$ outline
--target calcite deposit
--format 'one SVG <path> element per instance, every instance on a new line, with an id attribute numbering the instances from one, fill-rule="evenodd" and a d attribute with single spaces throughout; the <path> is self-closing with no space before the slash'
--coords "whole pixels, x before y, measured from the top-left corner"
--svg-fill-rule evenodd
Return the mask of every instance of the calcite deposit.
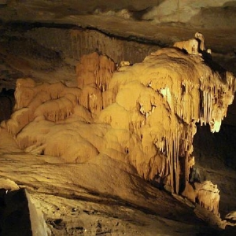
<path id="1" fill-rule="evenodd" d="M 205 51 L 205 46 L 204 37 L 201 33 L 197 32 L 195 33 L 195 37 L 186 41 L 175 42 L 174 47 L 176 47 L 186 51 L 189 54 L 199 54 L 201 57 L 201 53 Z"/>
<path id="2" fill-rule="evenodd" d="M 165 48 L 157 51 L 148 56 L 140 63 L 121 67 L 117 70 L 114 62 L 105 56 L 94 53 L 82 57 L 76 69 L 77 75 L 77 87 L 68 87 L 62 83 L 50 84 L 37 84 L 30 78 L 17 80 L 15 96 L 16 103 L 14 112 L 9 120 L 3 122 L 1 126 L 9 131 L 15 138 L 20 148 L 35 154 L 57 156 L 67 162 L 84 163 L 93 157 L 106 155 L 113 159 L 121 161 L 131 166 L 146 180 L 156 182 L 160 186 L 173 193 L 181 194 L 185 189 L 191 189 L 189 182 L 190 169 L 195 163 L 193 154 L 193 138 L 196 131 L 196 123 L 203 125 L 209 124 L 211 132 L 219 132 L 222 119 L 226 116 L 228 106 L 233 102 L 235 87 L 235 79 L 232 74 L 217 67 L 212 67 L 212 63 L 206 55 L 204 46 L 198 45 L 202 53 L 189 53 L 178 48 Z M 217 215 L 219 202 L 219 190 L 211 191 L 217 195 L 209 196 L 205 194 L 208 189 L 202 186 L 191 201 L 196 201 Z M 213 196 L 214 204 L 209 200 Z M 187 191 L 186 197 L 191 198 Z"/>
<path id="3" fill-rule="evenodd" d="M 215 185 L 210 181 L 205 181 L 201 183 L 196 182 L 192 185 L 188 183 L 187 182 L 186 187 L 182 195 L 188 198 L 189 199 L 193 202 L 197 202 L 201 207 L 205 208 L 216 215 L 219 215 L 219 206 L 220 196 L 220 192 L 216 185 Z"/>

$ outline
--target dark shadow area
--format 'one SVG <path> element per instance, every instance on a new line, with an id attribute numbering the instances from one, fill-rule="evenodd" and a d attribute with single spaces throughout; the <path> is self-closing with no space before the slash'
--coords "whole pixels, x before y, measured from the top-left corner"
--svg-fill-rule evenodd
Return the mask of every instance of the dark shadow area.
<path id="1" fill-rule="evenodd" d="M 9 119 L 11 115 L 15 104 L 14 91 L 15 90 L 9 90 L 3 89 L 0 93 L 0 122 L 4 120 L 5 120 Z"/>
<path id="2" fill-rule="evenodd" d="M 226 72 L 227 72 L 225 68 L 220 65 L 212 59 L 211 54 L 207 53 L 206 51 L 202 51 L 202 56 L 204 60 L 204 63 L 210 67 L 214 72 L 219 73 L 221 81 L 222 82 L 226 84 L 227 83 L 226 78 Z"/>
<path id="3" fill-rule="evenodd" d="M 26 190 L 22 189 L 15 191 L 8 192 L 6 189 L 0 189 L 0 236 L 32 236 L 30 219 L 30 215 L 28 206 L 28 202 L 25 191 Z"/>
<path id="4" fill-rule="evenodd" d="M 219 187 L 220 193 L 220 211 L 222 219 L 224 219 L 224 216 L 231 211 L 236 208 L 235 196 L 236 194 L 236 130 L 235 126 L 226 125 L 222 125 L 219 133 L 211 133 L 209 126 L 198 126 L 197 132 L 194 138 L 194 153 L 196 165 L 199 169 L 202 181 L 207 180 L 211 181 Z"/>

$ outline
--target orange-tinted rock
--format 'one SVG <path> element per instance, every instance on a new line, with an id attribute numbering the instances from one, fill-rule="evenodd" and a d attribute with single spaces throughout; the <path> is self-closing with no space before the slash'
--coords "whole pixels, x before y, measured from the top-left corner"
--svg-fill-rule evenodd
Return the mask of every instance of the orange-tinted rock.
<path id="1" fill-rule="evenodd" d="M 142 63 L 123 67 L 116 72 L 114 63 L 106 57 L 93 53 L 83 57 L 77 67 L 78 88 L 70 88 L 61 83 L 36 85 L 30 80 L 20 80 L 17 85 L 17 94 L 16 98 L 17 110 L 4 125 L 15 136 L 20 147 L 33 153 L 51 155 L 60 157 L 69 162 L 84 162 L 100 154 L 106 154 L 115 159 L 122 159 L 137 170 L 138 174 L 147 180 L 156 180 L 172 192 L 178 193 L 191 188 L 186 183 L 189 179 L 189 171 L 194 162 L 192 141 L 196 131 L 196 123 L 209 124 L 212 132 L 219 131 L 221 121 L 225 117 L 228 105 L 232 103 L 235 90 L 235 79 L 232 74 L 227 72 L 223 74 L 207 65 L 203 58 L 199 55 L 191 55 L 174 48 L 164 48 L 146 57 Z M 210 205 L 204 199 L 202 189 L 197 197 L 203 206 L 216 213 L 217 209 L 217 197 L 214 204 Z"/>

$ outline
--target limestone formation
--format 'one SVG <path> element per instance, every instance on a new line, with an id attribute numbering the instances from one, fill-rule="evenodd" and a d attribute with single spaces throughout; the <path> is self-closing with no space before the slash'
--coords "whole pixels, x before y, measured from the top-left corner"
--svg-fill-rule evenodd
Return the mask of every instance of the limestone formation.
<path id="1" fill-rule="evenodd" d="M 146 57 L 142 63 L 122 67 L 120 71 L 115 71 L 115 64 L 105 56 L 95 53 L 82 57 L 76 69 L 78 86 L 77 88 L 68 87 L 61 83 L 51 84 L 36 84 L 32 79 L 21 79 L 17 81 L 15 110 L 10 119 L 2 123 L 2 127 L 7 129 L 16 139 L 20 148 L 35 154 L 57 156 L 68 162 L 80 163 L 89 161 L 90 158 L 102 155 L 121 160 L 136 169 L 138 175 L 147 180 L 155 181 L 173 193 L 179 194 L 184 190 L 191 193 L 191 187 L 189 183 L 190 169 L 194 164 L 193 147 L 193 138 L 196 132 L 196 123 L 209 124 L 211 132 L 219 132 L 222 119 L 226 116 L 228 106 L 233 102 L 235 87 L 235 77 L 230 73 L 225 71 L 213 70 L 195 49 L 190 45 L 194 56 L 175 48 L 165 48 L 157 51 Z M 196 194 L 193 190 L 192 201 L 197 200 L 204 207 L 218 215 L 219 193 L 213 185 L 203 184 Z M 206 193 L 206 186 L 211 187 L 210 197 Z M 214 203 L 209 203 L 209 198 L 214 199 Z"/>
<path id="2" fill-rule="evenodd" d="M 236 221 L 236 211 L 232 211 L 228 213 L 225 217 L 227 219 L 232 221 Z"/>
<path id="3" fill-rule="evenodd" d="M 205 40 L 203 34 L 202 34 L 198 32 L 195 33 L 195 37 L 199 42 L 199 49 L 202 51 L 206 50 L 205 49 Z"/>
<path id="4" fill-rule="evenodd" d="M 219 205 L 220 197 L 219 190 L 216 185 L 215 185 L 210 181 L 205 181 L 201 183 L 197 182 L 196 182 L 191 185 L 188 182 L 185 190 L 182 194 L 186 197 L 193 202 L 197 202 L 201 206 L 216 215 L 219 215 Z"/>
<path id="5" fill-rule="evenodd" d="M 199 47 L 199 42 L 195 39 L 189 39 L 191 40 L 176 42 L 173 46 L 178 48 L 182 50 L 185 50 L 187 53 L 192 54 L 198 55 L 199 53 L 198 49 Z"/>
<path id="6" fill-rule="evenodd" d="M 107 100 L 106 92 L 108 88 L 108 85 L 116 68 L 114 62 L 110 59 L 103 55 L 99 55 L 96 53 L 91 53 L 93 54 L 86 55 L 82 57 L 76 68 L 78 87 L 82 90 L 80 98 L 79 103 L 86 108 L 93 114 L 99 114 L 102 109 L 106 107 L 110 103 Z"/>
<path id="7" fill-rule="evenodd" d="M 219 215 L 219 204 L 220 198 L 219 191 L 217 187 L 218 186 L 213 184 L 209 181 L 204 181 L 199 187 L 197 183 L 196 185 L 197 193 L 196 200 L 202 207 L 207 209 L 217 215 L 218 213 Z"/>
<path id="8" fill-rule="evenodd" d="M 205 51 L 205 44 L 204 37 L 201 33 L 197 32 L 195 34 L 195 38 L 187 40 L 188 41 L 182 41 L 174 43 L 174 45 L 173 46 L 185 51 L 189 54 L 198 55 L 202 56 L 201 55 L 201 53 Z"/>

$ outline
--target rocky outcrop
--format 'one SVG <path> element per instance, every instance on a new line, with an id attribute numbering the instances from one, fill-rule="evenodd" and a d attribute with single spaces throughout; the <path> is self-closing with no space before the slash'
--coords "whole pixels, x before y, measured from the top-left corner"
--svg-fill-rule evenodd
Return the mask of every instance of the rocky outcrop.
<path id="1" fill-rule="evenodd" d="M 216 215 L 219 216 L 219 208 L 220 196 L 219 192 L 220 192 L 216 185 L 215 185 L 210 181 L 205 181 L 201 183 L 196 182 L 192 185 L 188 183 L 187 182 L 186 187 L 182 195 L 186 197 L 193 202 L 197 202 L 201 206 Z"/>
<path id="2" fill-rule="evenodd" d="M 235 89 L 235 78 L 231 73 L 211 68 L 211 63 L 201 54 L 187 54 L 182 50 L 174 48 L 166 48 L 157 51 L 146 57 L 142 63 L 121 67 L 116 73 L 114 63 L 106 57 L 95 53 L 82 58 L 77 67 L 78 87 L 68 87 L 61 83 L 37 85 L 32 79 L 21 79 L 17 80 L 15 111 L 10 120 L 2 123 L 2 127 L 6 129 L 16 137 L 19 147 L 36 154 L 43 154 L 61 157 L 67 162 L 74 162 L 81 163 L 101 154 L 123 161 L 135 168 L 138 174 L 147 180 L 156 181 L 173 193 L 181 193 L 188 185 L 190 169 L 194 164 L 193 147 L 193 138 L 196 131 L 196 123 L 209 124 L 211 132 L 219 132 L 222 119 L 226 116 L 228 106 L 233 101 Z M 219 200 L 216 196 L 213 206 L 208 204 L 204 186 L 198 192 L 196 199 L 205 207 L 217 214 L 218 209 L 217 205 Z"/>
<path id="3" fill-rule="evenodd" d="M 8 235 L 31 236 L 44 236 L 51 235 L 49 228 L 47 226 L 43 216 L 39 209 L 36 209 L 35 205 L 32 202 L 31 198 L 29 194 L 25 189 L 21 189 L 9 191 L 9 183 L 6 189 L 2 188 L 2 179 L 0 179 L 0 214 L 1 218 L 0 225 L 0 235 Z"/>

